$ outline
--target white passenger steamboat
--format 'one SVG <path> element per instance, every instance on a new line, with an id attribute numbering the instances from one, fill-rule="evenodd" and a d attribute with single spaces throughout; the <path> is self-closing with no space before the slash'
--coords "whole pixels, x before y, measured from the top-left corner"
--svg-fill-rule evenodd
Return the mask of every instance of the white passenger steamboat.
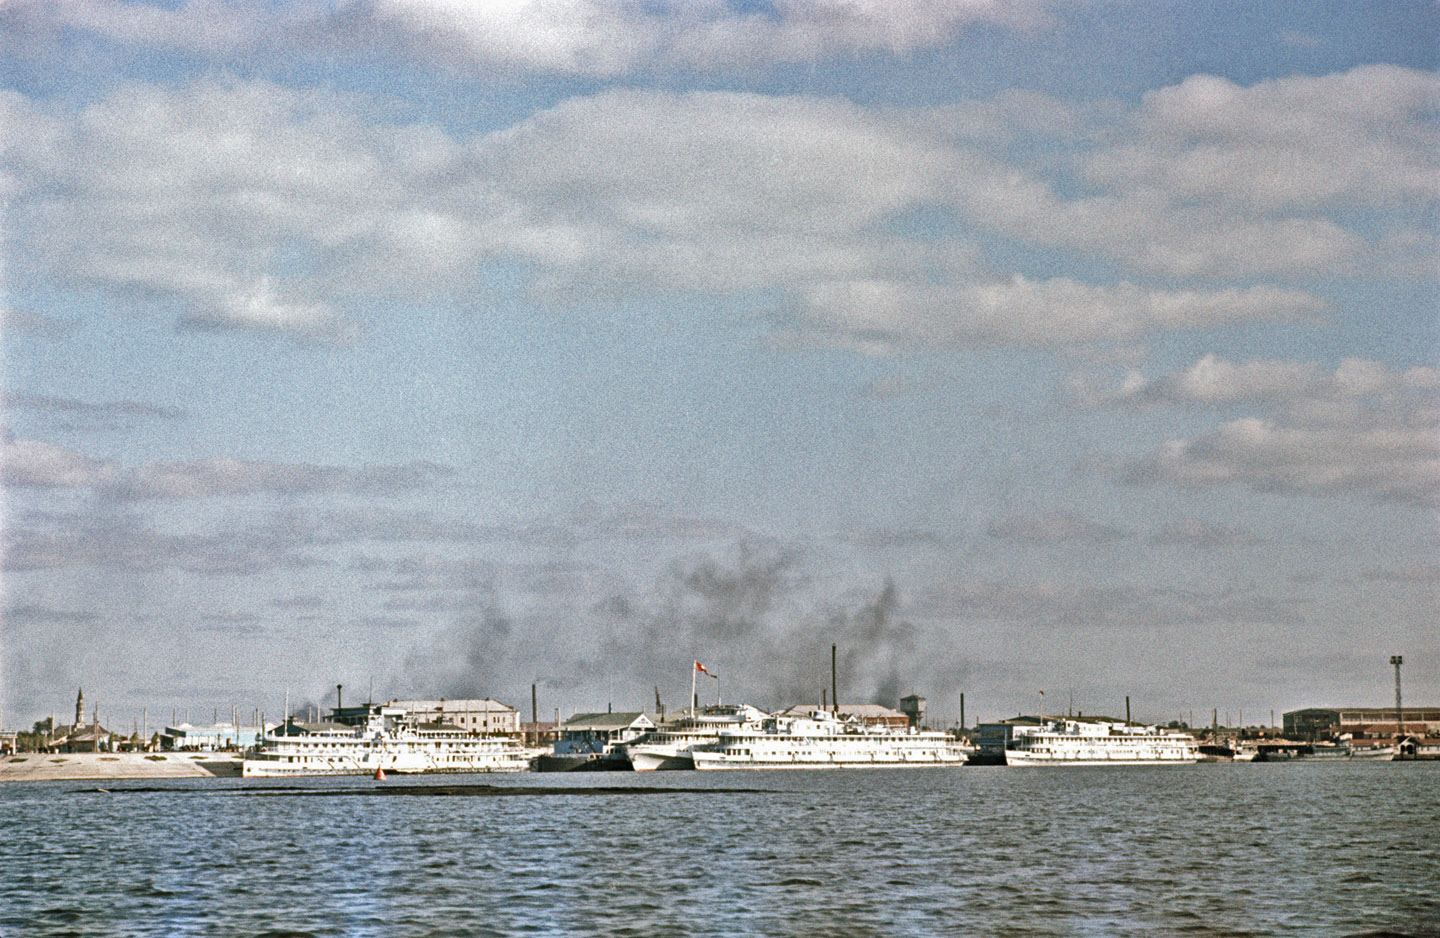
<path id="1" fill-rule="evenodd" d="M 401 708 L 367 704 L 358 715 L 347 713 L 347 723 L 304 724 L 290 720 L 263 735 L 255 747 L 245 753 L 241 769 L 243 777 L 266 778 L 333 775 L 374 775 L 378 772 L 389 774 L 518 772 L 527 770 L 531 759 L 543 750 L 527 749 L 509 737 L 481 735 L 449 724 L 420 722 Z"/>
<path id="2" fill-rule="evenodd" d="M 778 715 L 766 718 L 758 725 L 721 731 L 716 741 L 694 747 L 690 755 L 696 770 L 753 769 L 882 768 L 962 765 L 972 750 L 953 737 L 942 732 L 865 725 L 854 719 L 843 719 L 830 712 L 816 709 L 802 716 Z"/>
<path id="3" fill-rule="evenodd" d="M 1197 741 L 1188 734 L 1170 731 L 1161 727 L 1100 718 L 1043 718 L 1032 726 L 1016 726 L 1004 750 L 1004 764 L 1015 766 L 1053 765 L 1057 766 L 1179 764 L 1199 762 L 1201 758 Z"/>
<path id="4" fill-rule="evenodd" d="M 753 707 L 742 705 L 719 705 L 701 708 L 680 718 L 663 724 L 633 740 L 620 746 L 635 771 L 686 770 L 696 768 L 691 755 L 696 747 L 716 741 L 723 732 L 737 730 L 747 726 L 757 726 L 766 717 L 763 712 Z"/>

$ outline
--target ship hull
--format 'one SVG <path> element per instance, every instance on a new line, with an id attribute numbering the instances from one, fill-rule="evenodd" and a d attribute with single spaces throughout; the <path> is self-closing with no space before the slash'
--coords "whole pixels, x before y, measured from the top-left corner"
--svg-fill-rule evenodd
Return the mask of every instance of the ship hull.
<path id="1" fill-rule="evenodd" d="M 1005 754 L 1005 764 L 1011 766 L 1143 766 L 1166 765 L 1193 765 L 1202 760 L 1198 757 L 1140 757 L 1118 756 L 1111 758 L 1091 758 L 1069 757 L 1030 753 L 1019 750 L 1008 750 Z"/>
<path id="2" fill-rule="evenodd" d="M 692 770 L 696 767 L 690 752 L 651 751 L 631 749 L 628 753 L 630 763 L 635 772 Z"/>
<path id="3" fill-rule="evenodd" d="M 950 761 L 818 761 L 748 761 L 705 758 L 703 754 L 697 754 L 694 760 L 694 768 L 704 771 L 727 770 L 808 770 L 841 769 L 892 769 L 915 768 L 954 768 L 966 763 L 963 758 Z"/>
<path id="4" fill-rule="evenodd" d="M 632 771 L 632 766 L 629 761 L 622 757 L 614 755 L 582 754 L 561 754 L 547 753 L 539 756 L 535 761 L 533 767 L 536 772 L 589 772 L 612 771 Z"/>

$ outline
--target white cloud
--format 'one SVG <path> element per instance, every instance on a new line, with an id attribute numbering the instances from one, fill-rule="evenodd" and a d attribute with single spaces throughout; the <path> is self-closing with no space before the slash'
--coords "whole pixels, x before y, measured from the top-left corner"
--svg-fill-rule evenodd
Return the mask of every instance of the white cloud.
<path id="1" fill-rule="evenodd" d="M 946 44 L 968 25 L 985 22 L 1024 27 L 1042 22 L 1045 3 L 1035 0 L 887 0 L 779 0 L 766 11 L 745 12 L 725 2 L 662 2 L 654 4 L 625 4 L 586 0 L 508 0 L 473 4 L 458 0 L 379 0 L 374 6 L 376 19 L 392 22 L 408 33 L 413 48 L 459 64 L 555 73 L 612 76 L 638 71 L 678 69 L 731 69 L 791 62 L 808 62 L 869 51 L 883 51 L 902 55 Z"/>
<path id="2" fill-rule="evenodd" d="M 1104 388 L 1087 379 L 1078 379 L 1071 384 L 1070 395 L 1072 401 L 1083 406 L 1134 406 L 1199 404 L 1224 405 L 1241 402 L 1283 404 L 1305 401 L 1340 401 L 1371 397 L 1391 397 L 1417 392 L 1440 390 L 1440 369 L 1420 366 L 1400 371 L 1374 360 L 1346 359 L 1331 373 L 1324 372 L 1317 363 L 1281 360 L 1259 360 L 1235 364 L 1209 354 L 1185 370 L 1148 380 L 1140 372 L 1132 372 L 1119 388 Z"/>
<path id="3" fill-rule="evenodd" d="M 227 292 L 216 298 L 212 305 L 201 305 L 183 318 L 183 322 L 201 328 L 230 328 L 289 331 L 298 335 L 330 341 L 342 342 L 358 337 L 358 330 L 326 303 L 291 301 L 278 296 L 269 276 L 262 276 L 252 287 Z"/>
<path id="4" fill-rule="evenodd" d="M 1008 282 L 964 284 L 950 287 L 936 287 L 901 281 L 830 282 L 816 285 L 806 297 L 805 316 L 816 324 L 881 339 L 922 344 L 966 346 L 1003 343 L 1049 345 L 1128 337 L 1158 331 L 1201 328 L 1238 322 L 1290 320 L 1314 317 L 1323 309 L 1323 302 L 1307 292 L 1262 286 L 1208 291 L 1168 291 L 1129 284 L 1094 285 L 1063 278 L 1033 281 L 1017 276 Z"/>
<path id="5" fill-rule="evenodd" d="M 5 487 L 84 488 L 96 485 L 111 477 L 115 470 L 114 465 L 108 461 L 91 458 L 42 441 L 6 439 L 0 446 L 0 479 Z"/>
<path id="6" fill-rule="evenodd" d="M 646 4 L 577 0 L 387 0 L 278 6 L 246 0 L 184 0 L 171 4 L 85 0 L 16 0 L 12 17 L 29 30 L 77 30 L 140 49 L 184 49 L 221 62 L 259 54 L 304 55 L 319 41 L 354 55 L 381 52 L 405 56 L 424 64 L 474 71 L 608 77 L 651 71 L 753 69 L 781 63 L 813 62 L 872 51 L 904 55 L 949 44 L 964 28 L 980 22 L 1025 29 L 1047 23 L 1046 0 L 778 0 L 763 10 L 745 10 L 721 0 L 661 0 Z"/>
<path id="7" fill-rule="evenodd" d="M 1309 209 L 1329 204 L 1398 206 L 1413 201 L 1434 203 L 1440 196 L 1440 131 L 1431 118 L 1440 100 L 1440 75 L 1386 65 L 1373 65 L 1327 76 L 1278 78 L 1243 88 L 1215 75 L 1194 75 L 1177 85 L 1148 93 L 1135 116 L 1136 141 L 1095 155 L 1086 168 L 1091 179 L 1113 187 L 1160 187 L 1176 201 L 1192 198 L 1218 199 L 1237 210 Z"/>
<path id="8" fill-rule="evenodd" d="M 232 81 L 199 83 L 172 90 L 135 86 L 120 89 L 74 116 L 54 114 L 12 92 L 0 97 L 8 134 L 14 266 L 71 287 L 98 287 L 135 304 L 171 304 L 183 323 L 207 327 L 278 330 L 307 338 L 344 342 L 360 334 L 351 311 L 370 298 L 481 301 L 496 270 L 529 270 L 527 285 L 553 303 L 674 290 L 737 295 L 767 291 L 809 339 L 861 346 L 1089 343 L 1168 330 L 1315 317 L 1325 304 L 1304 290 L 1251 283 L 1201 288 L 997 275 L 985 266 L 985 232 L 1125 264 L 1141 272 L 1228 278 L 1344 271 L 1379 247 L 1309 207 L 1276 200 L 1269 215 L 1236 208 L 1243 195 L 1101 179 L 1115 191 L 1062 198 L 1060 181 L 985 154 L 909 113 L 886 114 L 841 100 L 747 94 L 619 91 L 565 101 L 512 127 L 468 140 L 431 125 L 379 125 L 366 117 L 366 102 L 323 93 Z M 955 212 L 968 225 L 955 234 L 903 233 L 896 220 L 925 211 Z M 1417 191 L 1424 173 L 1399 169 L 1390 187 L 1356 183 L 1346 191 L 1377 204 Z M 1414 108 L 1392 102 L 1380 128 L 1414 137 Z M 1387 71 L 1395 98 L 1420 95 L 1428 78 Z M 1063 133 L 1084 141 L 1075 121 L 1109 119 L 1076 110 Z M 1006 105 L 990 116 L 1004 123 L 1025 109 Z M 1424 245 L 1390 230 L 1392 244 Z M 1349 74 L 1334 87 L 1351 90 L 1358 82 Z"/>
<path id="9" fill-rule="evenodd" d="M 0 479 L 6 487 L 67 488 L 92 488 L 118 500 L 183 499 L 270 494 L 291 494 L 324 491 L 389 495 L 427 487 L 453 474 L 451 469 L 428 462 L 350 468 L 242 460 L 220 457 L 189 461 L 160 461 L 122 469 L 112 461 L 93 458 L 38 440 L 6 440 L 0 447 Z"/>
<path id="10" fill-rule="evenodd" d="M 1244 485 L 1256 490 L 1289 494 L 1357 496 L 1383 502 L 1395 502 L 1440 507 L 1440 417 L 1432 407 L 1413 407 L 1398 414 L 1355 405 L 1287 414 L 1278 419 L 1247 417 L 1226 422 L 1198 438 L 1173 440 L 1129 468 L 1125 478 L 1133 484 L 1166 483 L 1190 488 L 1223 485 Z"/>

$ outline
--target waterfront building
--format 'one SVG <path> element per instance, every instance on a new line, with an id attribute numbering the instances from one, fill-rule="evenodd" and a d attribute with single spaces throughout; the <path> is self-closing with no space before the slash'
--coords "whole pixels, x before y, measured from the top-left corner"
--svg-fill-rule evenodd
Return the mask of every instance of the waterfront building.
<path id="1" fill-rule="evenodd" d="M 1307 708 L 1283 713 L 1283 731 L 1286 738 L 1306 740 L 1335 739 L 1347 734 L 1356 739 L 1375 738 L 1394 738 L 1396 734 L 1396 712 L 1395 707 Z M 1404 706 L 1401 714 L 1404 724 L 1404 733 L 1422 736 L 1440 736 L 1440 707 L 1416 707 Z"/>
<path id="2" fill-rule="evenodd" d="M 466 731 L 484 734 L 498 734 L 517 735 L 521 732 L 519 711 L 492 699 L 441 699 L 435 700 L 391 700 L 387 707 L 403 709 L 415 720 L 452 725 Z"/>
<path id="3" fill-rule="evenodd" d="M 852 719 L 862 725 L 896 729 L 904 729 L 910 727 L 910 718 L 906 713 L 878 704 L 841 704 L 838 708 L 839 719 Z M 804 704 L 791 707 L 777 714 L 778 717 L 803 718 L 820 709 L 812 704 Z M 832 708 L 824 707 L 825 712 L 830 712 Z M 914 698 L 920 701 L 923 708 L 923 698 Z"/>
<path id="4" fill-rule="evenodd" d="M 563 749 L 557 745 L 556 752 L 572 750 L 594 752 L 612 744 L 631 740 L 654 728 L 657 724 L 644 712 L 596 712 L 575 714 L 560 726 L 560 743 L 568 744 Z"/>
<path id="5" fill-rule="evenodd" d="M 166 726 L 160 734 L 160 746 L 165 751 L 214 751 L 249 748 L 258 741 L 260 734 L 256 727 L 238 727 L 229 723 L 219 723 L 208 726 L 194 726 L 187 722 L 174 726 Z"/>
<path id="6" fill-rule="evenodd" d="M 526 746 L 541 747 L 552 745 L 559 738 L 560 724 L 553 721 L 547 721 L 529 722 L 520 722 L 520 733 Z"/>

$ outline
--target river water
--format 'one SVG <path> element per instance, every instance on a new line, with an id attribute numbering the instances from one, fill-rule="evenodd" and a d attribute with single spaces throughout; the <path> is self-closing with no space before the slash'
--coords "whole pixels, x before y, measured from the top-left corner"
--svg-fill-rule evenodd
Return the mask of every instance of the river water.
<path id="1" fill-rule="evenodd" d="M 479 783 L 523 791 L 509 796 L 377 796 L 386 784 L 360 778 L 304 780 L 300 790 L 242 779 L 0 784 L 0 936 L 502 936 L 1262 936 L 1440 936 L 1440 764 L 1286 764 L 1123 768 L 961 768 L 916 770 L 459 776 L 419 779 L 419 784 Z M 636 793 L 598 793 L 596 785 L 642 788 Z"/>

